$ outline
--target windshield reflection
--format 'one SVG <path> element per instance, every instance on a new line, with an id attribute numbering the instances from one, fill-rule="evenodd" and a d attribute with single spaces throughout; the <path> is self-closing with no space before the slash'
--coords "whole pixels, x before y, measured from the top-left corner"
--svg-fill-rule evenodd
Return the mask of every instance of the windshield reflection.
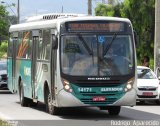
<path id="1" fill-rule="evenodd" d="M 138 75 L 138 79 L 156 79 L 155 75 L 154 75 L 150 69 L 138 69 L 137 71 Z"/>
<path id="2" fill-rule="evenodd" d="M 75 76 L 108 76 L 125 75 L 130 74 L 133 68 L 133 54 L 131 40 L 129 35 L 117 35 L 111 45 L 110 44 L 113 38 L 113 35 L 107 35 L 103 36 L 99 35 L 100 36 L 94 35 L 80 35 L 82 36 L 76 35 L 71 35 L 69 36 L 62 36 L 61 45 L 61 60 L 62 72 L 65 74 Z M 107 52 L 105 53 L 106 48 L 108 48 Z M 110 48 L 107 47 L 110 46 Z"/>

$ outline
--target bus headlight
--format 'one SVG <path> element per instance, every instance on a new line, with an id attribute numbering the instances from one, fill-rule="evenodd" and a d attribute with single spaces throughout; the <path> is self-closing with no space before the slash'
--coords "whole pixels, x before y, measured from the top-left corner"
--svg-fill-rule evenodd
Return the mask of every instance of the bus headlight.
<path id="1" fill-rule="evenodd" d="M 127 89 L 131 89 L 132 87 L 132 85 L 131 84 L 127 84 L 126 88 L 127 86 Z"/>
<path id="2" fill-rule="evenodd" d="M 131 78 L 127 83 L 127 84 L 125 88 L 125 92 L 126 92 L 132 89 L 134 82 L 134 78 Z"/>
<path id="3" fill-rule="evenodd" d="M 63 79 L 62 80 L 64 90 L 71 93 L 72 91 L 72 89 L 69 82 L 67 80 Z"/>
<path id="4" fill-rule="evenodd" d="M 69 90 L 70 88 L 70 86 L 69 85 L 65 85 L 64 88 L 65 90 Z"/>

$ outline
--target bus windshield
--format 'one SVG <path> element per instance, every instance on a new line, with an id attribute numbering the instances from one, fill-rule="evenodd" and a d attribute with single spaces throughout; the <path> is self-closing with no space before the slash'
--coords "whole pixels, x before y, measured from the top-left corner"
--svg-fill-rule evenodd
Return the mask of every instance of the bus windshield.
<path id="1" fill-rule="evenodd" d="M 111 35 L 81 35 L 77 34 L 75 35 L 63 35 L 61 38 L 61 67 L 63 74 L 69 75 L 72 76 L 121 76 L 131 74 L 131 73 L 133 69 L 134 62 L 133 51 L 132 43 L 130 35 L 119 35 L 115 34 Z"/>

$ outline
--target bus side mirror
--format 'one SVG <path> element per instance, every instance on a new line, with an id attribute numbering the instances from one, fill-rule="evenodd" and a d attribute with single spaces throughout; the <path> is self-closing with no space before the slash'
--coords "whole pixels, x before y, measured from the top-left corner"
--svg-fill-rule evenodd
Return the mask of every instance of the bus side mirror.
<path id="1" fill-rule="evenodd" d="M 58 39 L 56 35 L 52 35 L 52 49 L 57 49 L 58 47 Z"/>
<path id="2" fill-rule="evenodd" d="M 134 31 L 134 36 L 136 48 L 139 44 L 139 41 L 138 36 L 136 32 L 137 31 Z"/>

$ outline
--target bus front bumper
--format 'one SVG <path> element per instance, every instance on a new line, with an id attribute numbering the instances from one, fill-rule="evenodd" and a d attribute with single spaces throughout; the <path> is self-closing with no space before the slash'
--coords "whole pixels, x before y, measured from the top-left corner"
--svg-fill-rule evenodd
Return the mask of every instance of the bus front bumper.
<path id="1" fill-rule="evenodd" d="M 136 89 L 133 88 L 133 89 L 128 92 L 120 99 L 114 103 L 114 106 L 135 106 L 136 104 Z"/>
<path id="2" fill-rule="evenodd" d="M 90 104 L 85 104 L 78 99 L 73 95 L 72 94 L 67 92 L 63 90 L 62 90 L 58 93 L 57 98 L 57 103 L 58 107 L 76 107 L 87 106 L 85 107 L 90 106 L 94 106 Z M 133 88 L 133 89 L 128 92 L 121 98 L 112 104 L 106 104 L 106 106 L 132 106 L 136 105 L 136 89 Z"/>
<path id="3" fill-rule="evenodd" d="M 72 94 L 65 91 L 66 90 L 61 90 L 58 95 L 57 97 L 57 101 L 58 107 L 76 107 L 87 106 L 91 106 L 86 104 L 85 104 L 78 99 L 73 95 Z"/>

